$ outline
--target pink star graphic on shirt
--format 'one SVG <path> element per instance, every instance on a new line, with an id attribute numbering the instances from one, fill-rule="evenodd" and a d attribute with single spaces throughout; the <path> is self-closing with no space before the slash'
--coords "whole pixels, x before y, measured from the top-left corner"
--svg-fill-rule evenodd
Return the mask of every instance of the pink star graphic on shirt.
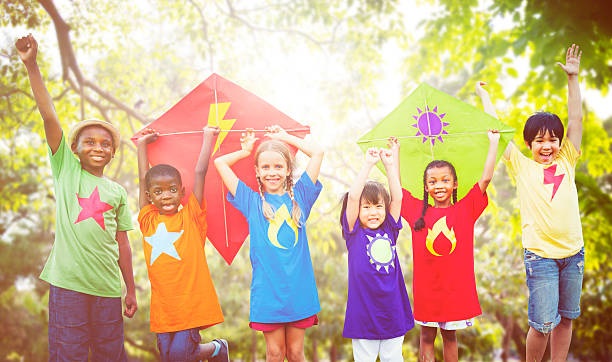
<path id="1" fill-rule="evenodd" d="M 89 218 L 93 218 L 100 226 L 104 231 L 105 229 L 104 218 L 103 213 L 113 208 L 112 206 L 100 200 L 100 197 L 97 185 L 96 187 L 88 198 L 82 198 L 77 194 L 78 202 L 82 209 L 75 223 L 75 224 L 80 222 Z"/>

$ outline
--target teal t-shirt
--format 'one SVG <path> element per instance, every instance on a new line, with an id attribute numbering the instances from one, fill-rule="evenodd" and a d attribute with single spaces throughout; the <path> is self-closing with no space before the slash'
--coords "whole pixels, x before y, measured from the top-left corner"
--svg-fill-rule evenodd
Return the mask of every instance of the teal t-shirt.
<path id="1" fill-rule="evenodd" d="M 80 162 L 72 153 L 63 136 L 59 147 L 55 155 L 48 149 L 50 158 L 56 198 L 56 228 L 55 241 L 40 278 L 55 286 L 91 295 L 106 297 L 121 297 L 121 273 L 118 262 L 119 254 L 116 232 L 132 230 L 132 222 L 127 203 L 127 194 L 124 188 L 115 182 L 103 177 L 97 177 L 82 169 Z"/>

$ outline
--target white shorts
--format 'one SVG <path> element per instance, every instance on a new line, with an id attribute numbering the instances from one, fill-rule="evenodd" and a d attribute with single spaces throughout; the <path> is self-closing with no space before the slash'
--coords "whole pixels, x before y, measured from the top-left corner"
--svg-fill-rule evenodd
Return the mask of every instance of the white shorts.
<path id="1" fill-rule="evenodd" d="M 474 322 L 474 318 L 470 319 L 457 321 L 439 322 L 424 322 L 416 320 L 415 321 L 416 324 L 423 326 L 442 329 L 447 330 L 458 330 L 473 326 Z"/>
<path id="2" fill-rule="evenodd" d="M 381 362 L 403 362 L 402 348 L 404 336 L 383 340 L 352 339 L 353 355 L 355 362 L 375 362 L 378 356 Z"/>

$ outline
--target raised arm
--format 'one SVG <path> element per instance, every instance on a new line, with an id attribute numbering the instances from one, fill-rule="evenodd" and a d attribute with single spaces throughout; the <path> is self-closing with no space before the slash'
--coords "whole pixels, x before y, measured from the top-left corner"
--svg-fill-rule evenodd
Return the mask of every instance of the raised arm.
<path id="1" fill-rule="evenodd" d="M 482 87 L 488 84 L 482 81 L 476 82 L 475 93 L 480 97 L 483 107 L 484 111 L 489 114 L 496 118 L 498 118 L 495 108 L 491 100 L 488 92 Z M 503 157 L 506 159 L 510 158 L 511 147 L 514 147 L 511 140 L 504 151 Z"/>
<path id="2" fill-rule="evenodd" d="M 242 134 L 241 140 L 241 150 L 234 151 L 234 152 L 217 157 L 214 161 L 214 163 L 223 182 L 231 194 L 235 196 L 239 180 L 239 179 L 235 173 L 231 168 L 236 162 L 249 156 L 253 149 L 254 144 L 257 139 L 252 129 L 248 129 L 247 132 Z"/>
<path id="3" fill-rule="evenodd" d="M 147 148 L 148 144 L 157 140 L 158 134 L 155 130 L 147 128 L 143 132 L 142 136 L 137 141 L 138 170 L 139 174 L 139 206 L 141 209 L 150 203 L 147 194 L 147 189 L 145 177 L 150 167 L 148 159 Z"/>
<path id="4" fill-rule="evenodd" d="M 476 94 L 480 97 L 485 112 L 496 118 L 498 118 L 497 114 L 489 95 L 487 91 L 482 87 L 488 84 L 482 81 L 477 81 L 475 89 Z"/>
<path id="5" fill-rule="evenodd" d="M 572 44 L 572 46 L 567 49 L 566 56 L 566 64 L 556 63 L 566 72 L 568 79 L 568 118 L 567 137 L 573 144 L 577 150 L 580 150 L 583 128 L 582 118 L 583 118 L 581 102 L 581 95 L 578 76 L 580 67 L 580 62 L 582 53 L 579 49 L 579 46 Z"/>
<path id="6" fill-rule="evenodd" d="M 195 197 L 200 204 L 202 203 L 204 192 L 205 178 L 209 164 L 209 161 L 215 136 L 219 134 L 219 127 L 213 126 L 206 126 L 204 129 L 204 133 L 202 146 L 200 152 L 195 169 L 194 187 L 193 192 Z"/>
<path id="7" fill-rule="evenodd" d="M 400 178 L 399 167 L 399 143 L 395 137 L 390 137 L 388 143 L 390 148 L 381 150 L 380 157 L 386 171 L 391 199 L 389 212 L 396 222 L 400 217 L 403 195 Z"/>
<path id="8" fill-rule="evenodd" d="M 369 148 L 366 153 L 364 162 L 349 190 L 347 198 L 346 215 L 349 228 L 349 231 L 351 231 L 359 215 L 361 195 L 367 179 L 373 166 L 380 160 L 380 150 L 377 148 Z"/>
<path id="9" fill-rule="evenodd" d="M 277 125 L 267 127 L 267 132 L 265 136 L 283 141 L 296 147 L 310 158 L 305 170 L 314 184 L 317 181 L 319 174 L 324 154 L 323 149 L 315 141 L 311 140 L 307 141 L 296 136 L 288 134 L 284 129 Z"/>
<path id="10" fill-rule="evenodd" d="M 494 171 L 496 163 L 496 158 L 500 135 L 499 131 L 495 130 L 488 131 L 489 144 L 489 148 L 487 156 L 485 162 L 483 172 L 481 178 L 478 182 L 479 187 L 482 193 L 484 193 L 490 182 L 493 176 Z"/>
<path id="11" fill-rule="evenodd" d="M 48 144 L 53 154 L 58 150 L 61 141 L 62 131 L 58 117 L 53 104 L 52 99 L 45 85 L 36 59 L 38 46 L 37 42 L 33 36 L 30 34 L 18 39 L 15 44 L 20 57 L 26 68 L 33 93 L 38 109 L 43 119 L 46 138 Z"/>

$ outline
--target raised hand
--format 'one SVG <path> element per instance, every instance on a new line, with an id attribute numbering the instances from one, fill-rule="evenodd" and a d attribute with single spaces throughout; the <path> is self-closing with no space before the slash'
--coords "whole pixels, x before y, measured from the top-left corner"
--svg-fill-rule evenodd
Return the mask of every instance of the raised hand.
<path id="1" fill-rule="evenodd" d="M 378 148 L 369 148 L 366 153 L 365 156 L 365 160 L 366 164 L 370 165 L 374 165 L 375 164 L 380 160 L 381 150 Z"/>
<path id="2" fill-rule="evenodd" d="M 138 138 L 137 143 L 140 144 L 142 143 L 147 144 L 151 143 L 157 140 L 159 136 L 159 133 L 155 130 L 151 128 L 147 128 L 142 131 L 142 132 L 140 137 Z"/>
<path id="3" fill-rule="evenodd" d="M 268 126 L 265 128 L 266 130 L 265 136 L 274 139 L 284 140 L 285 138 L 288 134 L 281 126 L 277 125 L 271 125 L 273 126 Z"/>
<path id="4" fill-rule="evenodd" d="M 565 71 L 568 76 L 573 75 L 578 75 L 580 63 L 582 52 L 577 44 L 572 44 L 572 46 L 567 49 L 566 56 L 566 64 L 563 64 L 557 61 L 557 65 L 558 65 Z"/>
<path id="5" fill-rule="evenodd" d="M 19 38 L 15 43 L 16 47 L 21 60 L 25 63 L 32 60 L 36 60 L 37 50 L 38 44 L 34 37 L 30 33 L 29 35 Z"/>
<path id="6" fill-rule="evenodd" d="M 245 133 L 242 133 L 240 138 L 241 146 L 242 150 L 246 151 L 250 154 L 252 152 L 254 145 L 257 140 L 254 130 L 251 128 L 247 128 Z"/>

